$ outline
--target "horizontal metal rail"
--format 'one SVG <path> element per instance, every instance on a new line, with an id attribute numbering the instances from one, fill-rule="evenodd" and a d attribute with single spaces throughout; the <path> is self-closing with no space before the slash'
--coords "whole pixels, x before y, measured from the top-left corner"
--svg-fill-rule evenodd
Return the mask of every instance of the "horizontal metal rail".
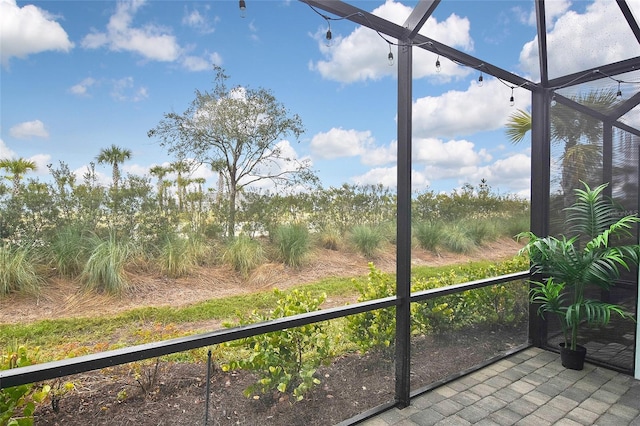
<path id="1" fill-rule="evenodd" d="M 395 296 L 296 315 L 253 324 L 173 339 L 134 346 L 18 368 L 0 371 L 0 389 L 25 384 L 43 381 L 99 369 L 166 355 L 272 332 L 375 310 L 396 306 L 399 302 Z M 414 293 L 411 297 L 412 302 L 429 299 L 450 294 L 527 278 L 528 272 L 517 273 Z"/>
<path id="2" fill-rule="evenodd" d="M 411 294 L 411 303 L 431 299 L 438 297 L 486 287 L 513 281 L 528 279 L 530 276 L 529 270 L 520 272 L 508 274 L 497 277 L 488 278 L 449 286 L 416 292 Z"/>

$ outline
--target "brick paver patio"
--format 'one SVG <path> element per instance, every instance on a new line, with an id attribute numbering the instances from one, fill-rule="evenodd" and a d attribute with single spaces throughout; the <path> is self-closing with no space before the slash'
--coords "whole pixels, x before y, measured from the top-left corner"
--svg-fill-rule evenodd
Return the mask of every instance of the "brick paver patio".
<path id="1" fill-rule="evenodd" d="M 361 423 L 366 426 L 465 425 L 592 425 L 614 426 L 625 425 L 640 425 L 640 382 L 629 376 L 586 363 L 583 371 L 568 370 L 561 366 L 558 354 L 535 348 L 529 348 L 469 375 L 430 391 L 413 399 L 410 406 L 402 410 L 395 408 Z"/>

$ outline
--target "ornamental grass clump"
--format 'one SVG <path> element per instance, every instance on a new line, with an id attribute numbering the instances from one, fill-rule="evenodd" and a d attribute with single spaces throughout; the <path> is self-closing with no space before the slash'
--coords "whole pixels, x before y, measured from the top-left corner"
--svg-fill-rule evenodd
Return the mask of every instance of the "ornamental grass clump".
<path id="1" fill-rule="evenodd" d="M 162 272 L 170 278 L 178 278 L 188 275 L 191 270 L 197 263 L 197 256 L 191 249 L 191 243 L 189 239 L 178 236 L 174 234 L 169 234 L 164 237 L 159 252 L 159 261 Z"/>
<path id="2" fill-rule="evenodd" d="M 0 296 L 15 292 L 36 292 L 41 284 L 42 280 L 37 271 L 33 257 L 33 249 L 26 247 L 12 247 L 6 243 L 0 245 Z"/>
<path id="3" fill-rule="evenodd" d="M 290 225 L 283 225 L 278 227 L 275 232 L 274 239 L 278 252 L 279 257 L 287 266 L 297 267 L 301 266 L 310 250 L 310 237 L 307 227 L 301 224 L 294 224 Z"/>
<path id="4" fill-rule="evenodd" d="M 95 241 L 81 226 L 69 225 L 60 229 L 55 235 L 48 249 L 48 254 L 58 274 L 64 277 L 71 278 L 79 275 L 82 271 L 93 249 L 92 245 Z"/>
<path id="5" fill-rule="evenodd" d="M 438 247 L 440 244 L 443 237 L 442 223 L 436 221 L 432 221 L 424 220 L 426 221 L 421 221 L 415 224 L 413 228 L 414 235 L 420 247 L 431 252 L 436 252 Z"/>
<path id="6" fill-rule="evenodd" d="M 129 289 L 129 283 L 126 277 L 125 270 L 126 265 L 136 253 L 135 245 L 128 241 L 121 241 L 112 232 L 107 239 L 97 242 L 82 272 L 81 277 L 86 287 L 93 290 L 102 291 L 113 294 L 118 294 Z"/>
<path id="7" fill-rule="evenodd" d="M 223 254 L 223 261 L 231 266 L 238 272 L 247 277 L 251 271 L 260 265 L 265 261 L 264 251 L 259 242 L 245 235 L 240 235 L 229 242 Z"/>
<path id="8" fill-rule="evenodd" d="M 474 250 L 478 246 L 474 240 L 470 235 L 467 229 L 461 223 L 454 223 L 444 226 L 441 242 L 442 246 L 449 251 L 456 253 L 468 253 Z"/>
<path id="9" fill-rule="evenodd" d="M 532 284 L 530 295 L 531 302 L 538 305 L 538 314 L 544 316 L 547 312 L 556 315 L 560 321 L 564 339 L 564 347 L 576 351 L 578 347 L 578 336 L 580 324 L 603 326 L 609 323 L 612 313 L 624 318 L 634 319 L 622 306 L 587 298 L 586 291 L 590 286 L 608 291 L 620 276 L 621 269 L 628 269 L 638 264 L 640 249 L 638 244 L 625 245 L 620 243 L 622 238 L 633 239 L 632 229 L 640 220 L 636 215 L 622 216 L 611 200 L 605 199 L 602 194 L 607 184 L 601 185 L 594 189 L 583 183 L 585 189 L 576 189 L 576 202 L 565 210 L 567 214 L 567 224 L 570 235 L 539 237 L 531 232 L 520 233 L 518 237 L 530 240 L 522 251 L 528 253 L 532 267 L 532 272 L 537 278 Z"/>
<path id="10" fill-rule="evenodd" d="M 357 225 L 351 229 L 351 242 L 361 254 L 368 258 L 373 258 L 379 251 L 384 241 L 384 235 L 381 229 L 367 225 Z"/>

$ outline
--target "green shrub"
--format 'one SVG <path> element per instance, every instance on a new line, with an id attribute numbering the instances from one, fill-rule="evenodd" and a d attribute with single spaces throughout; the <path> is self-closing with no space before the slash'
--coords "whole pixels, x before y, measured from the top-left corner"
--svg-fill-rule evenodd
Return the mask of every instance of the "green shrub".
<path id="1" fill-rule="evenodd" d="M 437 248 L 441 241 L 443 233 L 443 224 L 437 221 L 420 221 L 413 228 L 415 237 L 421 247 L 426 250 L 436 252 Z"/>
<path id="2" fill-rule="evenodd" d="M 28 247 L 11 247 L 7 244 L 0 244 L 0 296 L 8 294 L 12 292 L 36 292 L 41 284 L 42 280 L 36 269 L 33 253 L 33 249 Z"/>
<path id="3" fill-rule="evenodd" d="M 263 249 L 259 242 L 244 235 L 240 235 L 230 241 L 225 250 L 223 256 L 223 261 L 233 267 L 236 271 L 241 273 L 245 278 L 255 268 L 263 263 L 265 258 Z"/>
<path id="4" fill-rule="evenodd" d="M 282 225 L 275 229 L 274 239 L 280 260 L 286 264 L 293 267 L 298 267 L 302 264 L 310 249 L 310 240 L 309 233 L 305 225 L 298 224 L 291 225 Z"/>
<path id="5" fill-rule="evenodd" d="M 523 281 L 516 281 L 444 296 L 414 304 L 412 308 L 413 319 L 417 329 L 422 332 L 430 332 L 441 335 L 453 330 L 472 324 L 488 323 L 509 324 L 515 323 L 525 318 L 528 311 L 527 284 Z M 426 279 L 418 279 L 413 282 L 412 291 L 419 291 L 447 286 L 522 271 L 528 269 L 528 263 L 523 257 L 519 256 L 511 260 L 490 265 L 486 267 L 463 267 Z"/>
<path id="6" fill-rule="evenodd" d="M 412 304 L 412 325 L 416 331 L 423 333 L 432 333 L 438 335 L 442 335 L 460 325 L 460 320 L 459 316 L 461 295 L 458 293 L 427 300 Z M 412 291 L 414 292 L 444 287 L 459 283 L 463 281 L 454 269 L 447 272 L 439 274 L 438 276 L 425 279 L 414 279 L 412 283 Z"/>
<path id="7" fill-rule="evenodd" d="M 384 237 L 381 229 L 372 227 L 367 225 L 357 225 L 351 229 L 351 241 L 355 246 L 359 252 L 369 259 L 376 255 L 384 241 Z"/>
<path id="8" fill-rule="evenodd" d="M 49 393 L 51 389 L 49 385 L 39 386 L 32 384 L 26 384 L 17 386 L 6 388 L 0 390 L 0 425 L 15 426 L 29 426 L 34 424 L 34 419 L 33 414 L 38 404 L 42 403 Z M 29 355 L 26 347 L 21 346 L 13 350 L 3 351 L 0 357 L 0 370 L 5 370 L 13 368 L 28 366 L 34 364 L 33 357 Z"/>
<path id="9" fill-rule="evenodd" d="M 395 337 L 395 308 L 385 308 L 353 315 L 346 318 L 348 328 L 353 341 L 363 353 L 372 350 L 378 350 L 388 354 L 392 350 Z M 369 263 L 369 272 L 367 281 L 363 283 L 352 280 L 359 292 L 358 302 L 388 297 L 396 294 L 396 281 L 393 275 L 383 273 L 375 268 L 373 263 Z"/>
<path id="10" fill-rule="evenodd" d="M 441 243 L 442 243 L 443 247 L 449 251 L 456 253 L 468 253 L 476 248 L 476 243 L 465 228 L 459 223 L 449 224 L 444 227 Z"/>
<path id="11" fill-rule="evenodd" d="M 96 244 L 83 270 L 81 277 L 86 287 L 90 289 L 108 292 L 106 293 L 118 294 L 128 289 L 129 283 L 125 274 L 125 266 L 136 253 L 135 247 L 131 242 L 118 240 L 114 233 L 109 235 L 108 239 L 103 240 Z"/>
<path id="12" fill-rule="evenodd" d="M 243 347 L 251 353 L 244 359 L 234 360 L 222 366 L 224 371 L 243 369 L 258 371 L 261 377 L 257 382 L 246 389 L 244 394 L 248 397 L 258 393 L 265 394 L 276 389 L 279 393 L 291 393 L 297 401 L 303 399 L 305 393 L 321 381 L 313 376 L 318 366 L 332 356 L 330 341 L 325 330 L 327 323 L 316 323 L 303 326 L 260 335 L 228 343 L 232 346 Z M 318 310 L 327 296 L 315 298 L 308 292 L 296 290 L 286 294 L 278 290 L 273 290 L 279 298 L 274 310 L 268 314 L 261 314 L 255 311 L 247 318 L 241 318 L 236 326 L 275 319 Z"/>

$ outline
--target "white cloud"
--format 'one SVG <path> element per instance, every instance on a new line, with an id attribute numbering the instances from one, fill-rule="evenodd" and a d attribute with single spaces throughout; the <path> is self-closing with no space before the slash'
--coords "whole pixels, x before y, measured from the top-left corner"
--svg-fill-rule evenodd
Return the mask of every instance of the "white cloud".
<path id="1" fill-rule="evenodd" d="M 515 88 L 514 93 L 515 106 L 510 106 L 511 89 L 492 77 L 485 77 L 483 87 L 478 86 L 474 79 L 466 91 L 451 90 L 438 97 L 429 96 L 417 99 L 413 105 L 413 132 L 415 137 L 433 138 L 438 137 L 450 138 L 468 135 L 481 131 L 488 131 L 497 129 L 503 126 L 511 113 L 517 109 L 528 109 L 532 98 L 526 89 Z"/>
<path id="2" fill-rule="evenodd" d="M 59 51 L 68 52 L 74 46 L 64 29 L 48 12 L 33 5 L 17 6 L 16 0 L 0 0 L 0 40 L 2 40 L 2 48 L 0 54 L 2 65 L 8 68 L 11 57 L 24 58 L 31 54 L 47 51 Z"/>
<path id="3" fill-rule="evenodd" d="M 98 184 L 104 186 L 109 186 L 112 182 L 111 170 L 108 174 L 95 169 L 95 177 Z M 72 172 L 76 177 L 77 181 L 80 183 L 84 182 L 84 177 L 90 170 L 89 165 L 85 165 L 76 169 Z"/>
<path id="4" fill-rule="evenodd" d="M 138 102 L 148 98 L 148 92 L 147 88 L 140 86 L 135 86 L 133 77 L 126 77 L 115 81 L 114 80 L 111 94 L 112 98 L 118 101 L 129 102 Z"/>
<path id="5" fill-rule="evenodd" d="M 76 85 L 72 86 L 69 90 L 72 94 L 79 96 L 87 96 L 89 95 L 88 91 L 92 86 L 96 84 L 96 80 L 90 77 L 84 79 Z"/>
<path id="6" fill-rule="evenodd" d="M 33 161 L 36 165 L 36 174 L 41 175 L 47 175 L 49 172 L 47 165 L 51 163 L 51 155 L 47 154 L 38 154 L 28 158 L 29 161 Z"/>
<path id="7" fill-rule="evenodd" d="M 34 121 L 23 122 L 16 125 L 10 128 L 10 135 L 18 139 L 30 139 L 35 137 L 42 138 L 48 138 L 49 134 L 45 127 L 43 122 L 39 120 L 32 120 Z"/>
<path id="8" fill-rule="evenodd" d="M 588 4 L 584 13 L 569 10 L 558 16 L 554 26 L 547 34 L 548 62 L 549 73 L 552 78 L 557 76 L 569 74 L 608 63 L 613 63 L 621 60 L 640 55 L 640 49 L 637 43 L 628 43 L 627 40 L 634 39 L 632 32 L 624 21 L 620 10 L 616 3 L 608 0 L 597 0 L 592 3 Z M 539 64 L 536 37 L 524 45 L 520 53 L 520 69 L 539 79 Z"/>
<path id="9" fill-rule="evenodd" d="M 116 11 L 110 18 L 104 33 L 95 29 L 82 40 L 82 47 L 89 49 L 94 49 L 106 47 L 112 51 L 123 51 L 135 53 L 148 60 L 164 62 L 179 62 L 182 67 L 189 71 L 204 71 L 210 69 L 212 64 L 222 65 L 222 57 L 217 53 L 205 53 L 199 56 L 190 54 L 192 46 L 182 47 L 170 29 L 154 24 L 148 24 L 140 26 L 134 26 L 133 21 L 138 10 L 145 4 L 147 0 L 126 0 L 117 2 Z M 182 20 L 183 24 L 197 29 L 202 33 L 209 33 L 214 31 L 209 19 L 198 11 L 195 10 L 186 14 Z M 213 23 L 217 22 L 219 18 L 214 18 Z"/>
<path id="10" fill-rule="evenodd" d="M 212 19 L 208 17 L 206 12 L 210 11 L 210 7 L 208 4 L 205 8 L 205 14 L 201 13 L 200 10 L 195 9 L 191 11 L 185 10 L 185 14 L 182 20 L 182 24 L 196 30 L 201 34 L 209 34 L 215 32 L 215 25 L 221 20 L 217 16 Z"/>
<path id="11" fill-rule="evenodd" d="M 0 159 L 10 159 L 15 157 L 16 153 L 9 148 L 8 147 L 1 138 L 0 141 Z"/>
<path id="12" fill-rule="evenodd" d="M 397 166 L 381 168 L 374 168 L 363 174 L 350 178 L 354 183 L 360 185 L 374 185 L 381 184 L 386 187 L 393 188 L 397 187 Z M 425 189 L 431 184 L 424 174 L 416 170 L 412 170 L 412 189 L 415 190 Z"/>
<path id="13" fill-rule="evenodd" d="M 552 1 L 545 2 L 545 18 L 547 29 L 551 29 L 554 25 L 557 18 L 565 13 L 570 8 L 571 4 L 569 0 L 556 0 Z M 533 7 L 527 11 L 526 11 L 521 8 L 516 8 L 515 11 L 518 15 L 521 22 L 531 26 L 535 26 L 537 22 L 535 8 Z"/>
<path id="14" fill-rule="evenodd" d="M 396 75 L 396 67 L 388 65 L 387 57 L 390 46 L 374 31 L 364 27 L 358 27 L 350 34 L 343 37 L 333 28 L 334 36 L 329 47 L 325 38 L 327 28 L 321 28 L 314 36 L 325 59 L 309 65 L 310 69 L 317 71 L 325 78 L 346 83 L 368 80 L 377 80 L 386 76 Z M 446 20 L 439 22 L 434 17 L 430 17 L 419 32 L 447 45 L 469 51 L 473 49 L 473 41 L 470 36 L 470 23 L 468 19 L 452 14 Z M 436 76 L 440 81 L 467 75 L 470 71 L 447 60 L 441 60 L 441 72 L 437 73 L 435 66 L 436 56 L 417 47 L 414 57 L 414 77 Z M 373 14 L 402 25 L 413 9 L 392 0 L 387 0 L 385 4 L 374 10 Z M 397 47 L 392 47 L 393 54 L 397 57 Z"/>
<path id="15" fill-rule="evenodd" d="M 201 71 L 210 70 L 214 64 L 217 65 L 222 65 L 222 59 L 220 55 L 216 52 L 203 56 L 186 56 L 182 57 L 181 61 L 184 68 L 190 71 Z"/>
<path id="16" fill-rule="evenodd" d="M 459 169 L 466 166 L 474 166 L 487 161 L 491 161 L 491 156 L 483 149 L 476 151 L 474 143 L 464 140 L 452 140 L 445 142 L 441 140 L 432 138 L 414 140 L 413 158 L 416 163 L 435 166 L 441 168 L 452 168 Z"/>
<path id="17" fill-rule="evenodd" d="M 493 188 L 501 188 L 502 192 L 516 193 L 521 196 L 529 197 L 530 189 L 530 185 L 531 159 L 529 154 L 517 153 L 498 160 L 491 164 L 479 168 L 473 173 L 469 175 L 469 182 L 478 182 L 482 179 L 486 179 Z"/>
<path id="18" fill-rule="evenodd" d="M 328 159 L 357 156 L 365 154 L 375 143 L 370 131 L 359 131 L 352 129 L 347 130 L 340 128 L 333 128 L 327 132 L 316 134 L 312 139 L 310 144 L 312 152 L 321 158 Z"/>
<path id="19" fill-rule="evenodd" d="M 95 31 L 85 36 L 81 43 L 83 47 L 93 49 L 106 46 L 113 51 L 127 51 L 136 53 L 149 60 L 172 62 L 179 58 L 182 50 L 177 41 L 175 36 L 171 34 L 169 30 L 153 24 L 148 24 L 142 27 L 132 27 L 133 19 L 139 8 L 144 5 L 145 0 L 132 0 L 130 1 L 118 1 L 116 8 L 116 12 L 111 16 L 105 32 Z"/>

